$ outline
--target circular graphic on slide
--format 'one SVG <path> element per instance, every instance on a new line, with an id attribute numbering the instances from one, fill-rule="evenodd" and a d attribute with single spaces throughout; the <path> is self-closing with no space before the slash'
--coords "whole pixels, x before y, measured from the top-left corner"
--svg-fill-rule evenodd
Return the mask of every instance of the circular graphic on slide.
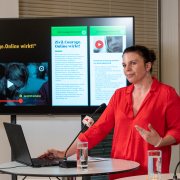
<path id="1" fill-rule="evenodd" d="M 95 45 L 97 49 L 101 49 L 103 46 L 104 45 L 102 41 L 100 40 L 99 40 L 95 42 Z"/>
<path id="2" fill-rule="evenodd" d="M 82 34 L 85 35 L 86 33 L 85 29 L 84 31 L 83 29 Z"/>
<path id="3" fill-rule="evenodd" d="M 42 71 L 40 72 L 44 71 L 44 66 L 39 66 L 39 71 Z"/>

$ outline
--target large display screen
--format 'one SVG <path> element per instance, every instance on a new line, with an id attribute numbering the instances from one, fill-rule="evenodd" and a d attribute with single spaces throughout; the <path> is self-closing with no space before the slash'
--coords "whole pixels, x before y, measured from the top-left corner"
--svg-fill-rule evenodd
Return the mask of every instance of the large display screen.
<path id="1" fill-rule="evenodd" d="M 95 17 L 85 18 L 50 18 L 16 19 L 0 19 L 0 34 L 1 38 L 0 45 L 0 114 L 86 114 L 93 113 L 96 108 L 103 103 L 107 104 L 116 89 L 127 86 L 128 83 L 123 73 L 122 60 L 122 55 L 125 48 L 134 45 L 134 17 Z"/>

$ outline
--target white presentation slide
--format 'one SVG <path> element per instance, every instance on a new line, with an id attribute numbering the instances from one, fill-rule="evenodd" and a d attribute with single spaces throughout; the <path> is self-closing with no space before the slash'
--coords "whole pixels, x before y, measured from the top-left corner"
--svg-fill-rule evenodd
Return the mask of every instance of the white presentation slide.
<path id="1" fill-rule="evenodd" d="M 113 28 L 109 29 L 105 27 L 92 27 L 90 30 L 91 35 L 90 38 L 90 105 L 93 106 L 97 106 L 103 103 L 104 103 L 108 104 L 110 99 L 115 91 L 115 90 L 119 88 L 124 87 L 127 85 L 126 78 L 123 72 L 122 59 L 122 54 L 124 50 L 126 47 L 126 36 L 125 31 L 124 29 L 119 32 L 119 33 L 114 35 L 113 33 L 117 33 L 118 29 L 118 27 L 115 28 L 114 32 L 113 32 Z M 109 35 L 105 35 L 106 32 Z"/>
<path id="2" fill-rule="evenodd" d="M 79 35 L 71 36 L 66 35 L 64 36 L 56 36 L 56 34 L 51 37 L 52 59 L 52 106 L 88 106 L 88 74 L 87 53 L 87 36 L 77 36 Z M 69 29 L 66 33 L 70 32 Z M 62 31 L 59 32 L 62 34 Z M 74 32 L 76 31 L 71 31 Z"/>

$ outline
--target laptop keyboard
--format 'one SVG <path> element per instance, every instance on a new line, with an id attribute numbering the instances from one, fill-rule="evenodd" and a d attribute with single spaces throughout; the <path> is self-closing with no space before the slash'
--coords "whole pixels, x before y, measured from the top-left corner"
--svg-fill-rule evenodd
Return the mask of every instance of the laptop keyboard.
<path id="1" fill-rule="evenodd" d="M 58 166 L 59 165 L 59 161 L 55 160 L 42 159 L 36 158 L 32 158 L 33 165 L 36 167 L 40 167 L 51 166 Z"/>

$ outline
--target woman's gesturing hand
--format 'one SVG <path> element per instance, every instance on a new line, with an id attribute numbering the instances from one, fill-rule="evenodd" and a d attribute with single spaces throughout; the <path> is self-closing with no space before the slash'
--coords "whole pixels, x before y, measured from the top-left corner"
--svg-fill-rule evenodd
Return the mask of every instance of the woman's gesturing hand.
<path id="1" fill-rule="evenodd" d="M 51 150 L 48 150 L 45 152 L 39 155 L 37 158 L 41 158 L 54 159 L 60 159 L 64 158 L 65 151 L 60 151 L 53 149 L 49 149 Z"/>
<path id="2" fill-rule="evenodd" d="M 148 127 L 150 131 L 147 131 L 141 127 L 137 125 L 135 125 L 135 127 L 139 132 L 139 133 L 145 141 L 154 146 L 157 146 L 157 144 L 159 148 L 160 144 L 158 144 L 161 140 L 162 139 L 157 132 L 151 125 L 152 124 L 148 124 Z"/>

